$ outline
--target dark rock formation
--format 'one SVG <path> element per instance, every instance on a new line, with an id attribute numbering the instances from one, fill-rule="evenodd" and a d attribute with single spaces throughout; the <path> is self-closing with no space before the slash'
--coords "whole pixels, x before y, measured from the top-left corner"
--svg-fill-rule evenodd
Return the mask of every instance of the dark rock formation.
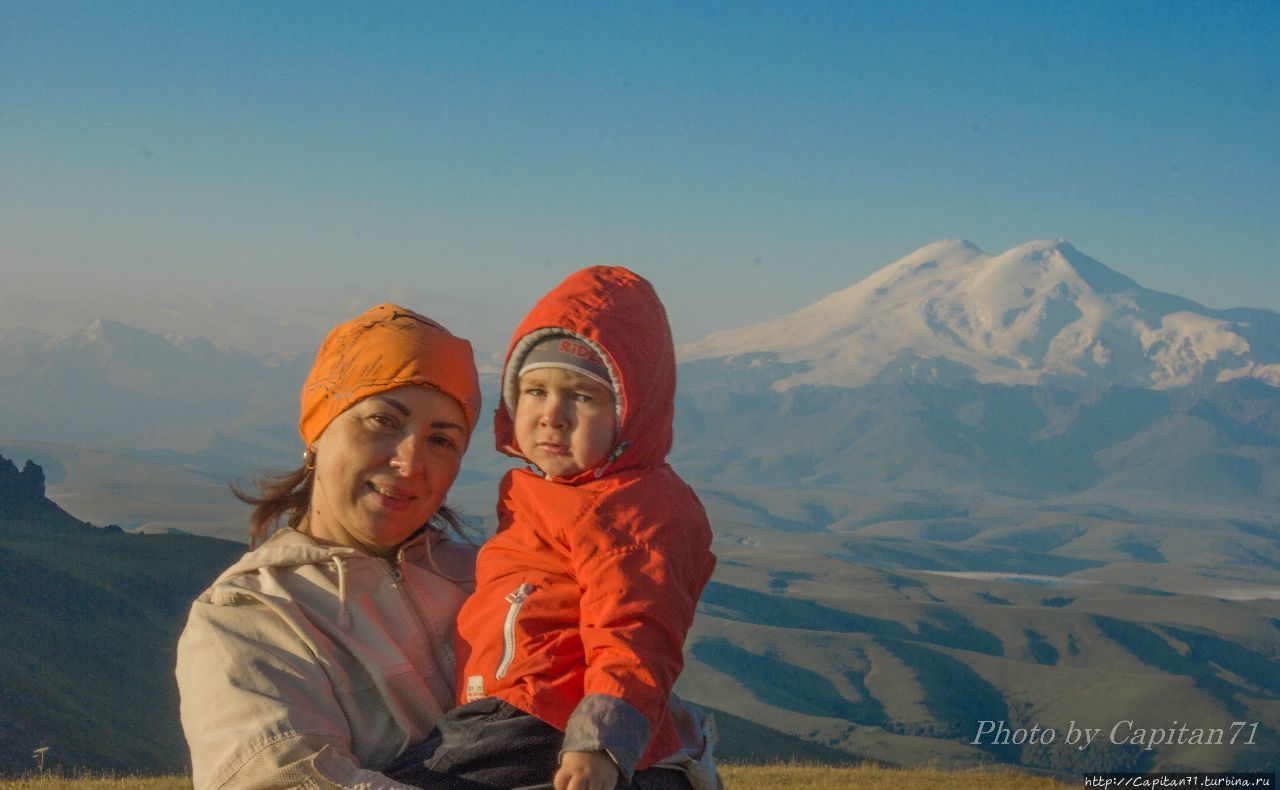
<path id="1" fill-rule="evenodd" d="M 28 460 L 20 472 L 12 461 L 0 455 L 0 501 L 37 501 L 45 499 L 45 478 L 43 469 L 32 461 Z"/>
<path id="2" fill-rule="evenodd" d="M 13 461 L 0 455 L 0 522 L 27 521 L 34 520 L 45 523 L 51 520 L 77 522 L 45 496 L 45 473 L 40 465 L 28 459 L 20 471 Z"/>

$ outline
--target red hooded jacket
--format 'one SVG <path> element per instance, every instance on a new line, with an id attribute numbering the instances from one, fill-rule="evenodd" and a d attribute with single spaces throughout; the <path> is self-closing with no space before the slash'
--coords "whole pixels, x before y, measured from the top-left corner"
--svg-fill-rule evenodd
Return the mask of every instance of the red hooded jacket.
<path id="1" fill-rule="evenodd" d="M 604 358 L 615 383 L 618 418 L 614 451 L 602 465 L 570 479 L 547 479 L 533 470 L 513 470 L 504 477 L 499 494 L 497 534 L 483 546 L 477 561 L 477 588 L 458 616 L 459 697 L 462 703 L 494 695 L 568 733 L 565 749 L 579 748 L 583 733 L 603 732 L 603 742 L 626 775 L 676 751 L 681 746 L 667 711 L 668 698 L 683 665 L 683 645 L 701 592 L 715 566 L 709 522 L 697 497 L 664 461 L 671 446 L 675 384 L 675 352 L 665 311 L 649 283 L 622 267 L 592 267 L 570 276 L 537 304 L 514 333 L 504 369 L 504 395 L 494 418 L 498 449 L 517 457 L 510 405 L 515 403 L 520 363 L 531 344 L 551 330 L 571 333 L 586 341 Z M 615 748 L 608 732 L 629 720 L 645 727 L 637 749 Z M 613 709 L 617 699 L 625 701 L 623 716 Z"/>

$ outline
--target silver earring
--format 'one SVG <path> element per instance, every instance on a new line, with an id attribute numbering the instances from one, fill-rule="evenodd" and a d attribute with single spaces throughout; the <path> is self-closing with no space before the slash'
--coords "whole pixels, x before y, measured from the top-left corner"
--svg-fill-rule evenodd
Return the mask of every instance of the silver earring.
<path id="1" fill-rule="evenodd" d="M 305 469 L 314 471 L 316 459 L 316 450 L 312 447 L 308 447 L 303 454 L 303 465 Z"/>

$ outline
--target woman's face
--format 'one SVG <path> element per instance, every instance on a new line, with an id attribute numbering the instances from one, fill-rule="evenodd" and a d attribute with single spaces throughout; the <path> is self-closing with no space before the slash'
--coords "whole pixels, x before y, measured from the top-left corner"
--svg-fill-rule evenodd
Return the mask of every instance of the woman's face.
<path id="1" fill-rule="evenodd" d="M 388 556 L 437 512 L 455 478 L 469 437 L 461 405 L 443 393 L 420 386 L 406 385 L 366 398 L 335 417 L 314 444 L 316 458 L 314 484 L 307 518 L 301 529 L 323 543 L 360 549 L 370 554 Z"/>

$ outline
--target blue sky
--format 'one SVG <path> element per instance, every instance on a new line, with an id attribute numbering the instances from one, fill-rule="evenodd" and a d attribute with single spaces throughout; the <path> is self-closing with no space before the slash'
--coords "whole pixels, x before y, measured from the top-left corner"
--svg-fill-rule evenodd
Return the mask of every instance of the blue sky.
<path id="1" fill-rule="evenodd" d="M 993 254 L 1032 239 L 1060 238 L 1145 285 L 1216 306 L 1280 307 L 1280 4 L 1272 2 L 417 3 L 0 2 L 0 330 L 19 324 L 60 332 L 102 315 L 159 331 L 185 331 L 246 348 L 313 348 L 325 326 L 377 301 L 395 299 L 439 318 L 488 353 L 498 350 L 530 302 L 573 269 L 596 263 L 626 264 L 653 280 L 667 304 L 678 341 L 792 312 L 939 238 L 966 238 Z"/>

